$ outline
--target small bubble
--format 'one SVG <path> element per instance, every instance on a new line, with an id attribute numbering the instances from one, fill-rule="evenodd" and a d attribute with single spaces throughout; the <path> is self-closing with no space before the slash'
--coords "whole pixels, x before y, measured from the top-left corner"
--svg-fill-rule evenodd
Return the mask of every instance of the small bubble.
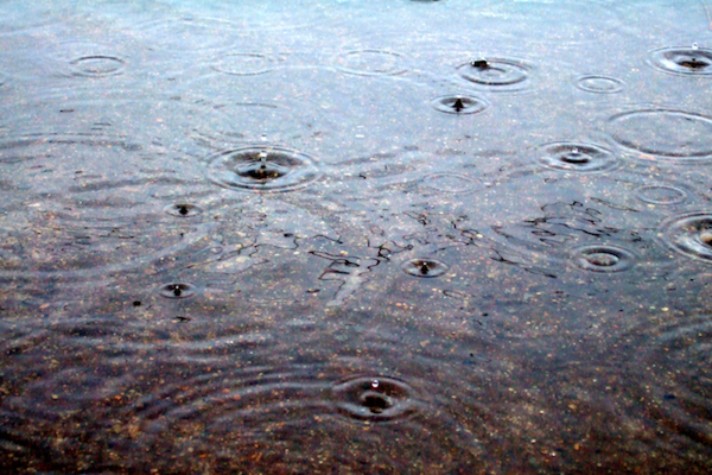
<path id="1" fill-rule="evenodd" d="M 378 388 L 380 384 L 378 380 L 376 379 L 375 379 L 371 381 L 371 388 L 376 389 Z"/>

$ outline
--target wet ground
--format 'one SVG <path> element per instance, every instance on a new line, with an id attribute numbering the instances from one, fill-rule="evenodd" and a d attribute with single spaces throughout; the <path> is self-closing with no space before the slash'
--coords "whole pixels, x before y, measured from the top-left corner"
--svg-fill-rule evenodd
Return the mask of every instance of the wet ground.
<path id="1" fill-rule="evenodd" d="M 686 473 L 712 472 L 712 1 L 366 1 L 104 2 L 0 1 L 0 466 L 6 473 Z"/>

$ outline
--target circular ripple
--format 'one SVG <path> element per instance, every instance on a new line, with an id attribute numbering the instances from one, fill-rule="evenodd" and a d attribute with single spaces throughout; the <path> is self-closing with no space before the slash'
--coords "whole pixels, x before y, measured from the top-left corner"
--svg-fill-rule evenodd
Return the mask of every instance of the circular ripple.
<path id="1" fill-rule="evenodd" d="M 112 56 L 96 55 L 92 56 L 82 56 L 69 62 L 75 75 L 89 77 L 101 77 L 117 75 L 121 73 L 125 65 L 125 61 L 120 58 Z"/>
<path id="2" fill-rule="evenodd" d="M 447 271 L 448 266 L 442 262 L 431 259 L 412 259 L 404 263 L 403 270 L 410 275 L 423 278 L 434 278 L 442 275 Z"/>
<path id="3" fill-rule="evenodd" d="M 626 270 L 631 267 L 634 261 L 635 257 L 631 252 L 619 247 L 604 245 L 590 245 L 579 248 L 575 251 L 574 258 L 576 264 L 583 269 L 598 272 L 618 272 Z"/>
<path id="4" fill-rule="evenodd" d="M 612 77 L 596 75 L 585 75 L 576 79 L 575 86 L 583 91 L 600 94 L 614 94 L 622 91 L 624 85 L 622 81 Z"/>
<path id="5" fill-rule="evenodd" d="M 473 96 L 453 95 L 436 98 L 432 103 L 436 110 L 446 113 L 453 114 L 475 114 L 481 112 L 487 108 L 489 104 L 484 99 Z"/>
<path id="6" fill-rule="evenodd" d="M 708 213 L 694 213 L 673 218 L 663 223 L 663 238 L 667 244 L 677 251 L 689 257 L 706 261 L 712 263 L 712 214 Z"/>
<path id="7" fill-rule="evenodd" d="M 392 378 L 382 377 L 360 377 L 339 383 L 332 388 L 332 395 L 335 400 L 336 409 L 348 417 L 360 420 L 386 421 L 404 418 L 416 411 L 416 405 L 412 397 L 412 390 L 406 383 Z"/>
<path id="8" fill-rule="evenodd" d="M 213 62 L 212 67 L 215 71 L 231 75 L 242 76 L 247 76 L 265 74 L 273 69 L 274 60 L 268 56 L 257 53 L 234 53 L 220 56 Z"/>
<path id="9" fill-rule="evenodd" d="M 208 170 L 209 177 L 216 183 L 227 188 L 272 191 L 283 191 L 290 190 L 305 186 L 318 178 L 320 173 L 313 159 L 305 154 L 277 146 L 260 146 L 258 147 L 249 147 L 223 152 L 212 158 Z"/>
<path id="10" fill-rule="evenodd" d="M 639 199 L 646 203 L 658 205 L 670 205 L 683 203 L 689 198 L 686 192 L 680 188 L 667 185 L 647 185 L 638 189 L 636 193 Z"/>
<path id="11" fill-rule="evenodd" d="M 176 203 L 165 208 L 167 213 L 175 216 L 184 217 L 190 217 L 198 215 L 202 213 L 202 209 L 200 207 L 187 203 Z"/>
<path id="12" fill-rule="evenodd" d="M 707 76 L 712 75 L 712 50 L 692 47 L 670 47 L 651 51 L 649 59 L 650 63 L 658 69 L 671 73 L 680 75 Z"/>
<path id="13" fill-rule="evenodd" d="M 187 298 L 192 297 L 195 293 L 195 288 L 191 284 L 183 283 L 170 283 L 164 285 L 160 287 L 159 291 L 160 295 L 167 298 L 178 299 Z"/>
<path id="14" fill-rule="evenodd" d="M 424 176 L 422 187 L 428 189 L 448 193 L 452 193 L 456 194 L 463 193 L 473 190 L 477 184 L 471 179 L 465 176 L 453 173 L 435 173 Z"/>
<path id="15" fill-rule="evenodd" d="M 637 156 L 644 155 L 640 158 L 653 158 L 693 162 L 701 160 L 708 160 L 712 158 L 712 118 L 702 115 L 675 110 L 659 109 L 651 109 L 626 112 L 613 116 L 609 122 L 611 136 L 618 144 L 632 152 Z"/>
<path id="16" fill-rule="evenodd" d="M 336 60 L 340 69 L 346 73 L 360 75 L 399 75 L 405 73 L 406 69 L 404 65 L 405 60 L 401 54 L 395 52 L 382 50 L 358 50 L 347 52 Z"/>
<path id="17" fill-rule="evenodd" d="M 506 58 L 483 58 L 462 64 L 457 68 L 462 77 L 472 83 L 492 91 L 510 92 L 517 91 L 527 88 L 530 82 L 529 77 L 530 66 L 519 60 Z"/>
<path id="18" fill-rule="evenodd" d="M 578 171 L 587 172 L 605 170 L 612 168 L 617 164 L 615 157 L 611 152 L 606 149 L 596 145 L 584 143 L 558 142 L 545 145 L 540 148 L 541 153 L 540 160 L 542 164 L 550 168 L 571 171 Z"/>

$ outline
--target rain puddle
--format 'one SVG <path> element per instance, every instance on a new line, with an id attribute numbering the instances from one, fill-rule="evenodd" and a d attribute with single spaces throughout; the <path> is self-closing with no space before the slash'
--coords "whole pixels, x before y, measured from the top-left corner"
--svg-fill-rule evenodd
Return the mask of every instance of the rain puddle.
<path id="1" fill-rule="evenodd" d="M 467 0 L 128 2 L 0 2 L 0 442 L 0 471 L 7 473 L 704 473 L 712 472 L 712 10 L 710 0 L 629 2 L 606 0 L 519 1 Z"/>

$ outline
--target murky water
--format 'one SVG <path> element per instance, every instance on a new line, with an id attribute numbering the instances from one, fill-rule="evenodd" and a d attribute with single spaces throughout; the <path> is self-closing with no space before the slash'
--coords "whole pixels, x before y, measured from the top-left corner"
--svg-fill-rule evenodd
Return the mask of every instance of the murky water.
<path id="1" fill-rule="evenodd" d="M 709 473 L 712 469 L 712 2 L 706 1 L 365 1 L 104 2 L 0 2 L 0 465 L 5 472 L 169 473 Z"/>

